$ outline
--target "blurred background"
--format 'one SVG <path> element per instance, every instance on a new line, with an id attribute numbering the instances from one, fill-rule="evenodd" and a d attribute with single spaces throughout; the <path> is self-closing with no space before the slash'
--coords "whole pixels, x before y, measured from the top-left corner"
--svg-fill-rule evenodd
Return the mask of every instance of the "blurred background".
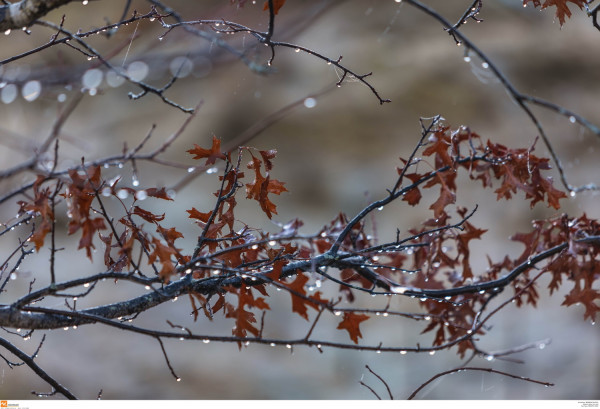
<path id="1" fill-rule="evenodd" d="M 108 168 L 103 174 L 106 179 L 121 175 L 125 184 L 138 180 L 140 187 L 176 186 L 194 163 L 185 151 L 195 144 L 209 146 L 213 134 L 230 146 L 283 107 L 294 104 L 282 118 L 243 144 L 278 151 L 272 176 L 285 182 L 289 192 L 275 198 L 278 214 L 269 222 L 255 203 L 240 203 L 236 215 L 258 227 L 276 231 L 277 225 L 299 217 L 304 223 L 303 234 L 315 233 L 341 211 L 351 216 L 394 184 L 401 157 L 407 158 L 420 137 L 419 117 L 443 116 L 450 127 L 467 126 L 487 140 L 521 148 L 531 147 L 537 135 L 534 125 L 475 56 L 469 55 L 430 17 L 402 2 L 367 0 L 342 1 L 288 0 L 277 16 L 274 39 L 295 43 L 333 59 L 343 56 L 342 63 L 357 74 L 374 73 L 368 80 L 381 96 L 393 102 L 382 105 L 366 86 L 349 78 L 336 88 L 342 73 L 318 58 L 278 47 L 270 75 L 259 75 L 217 45 L 177 29 L 167 34 L 157 21 L 133 23 L 107 36 L 92 36 L 88 42 L 114 65 L 160 88 L 175 74 L 180 77 L 164 95 L 184 107 L 200 106 L 198 114 L 163 158 L 182 164 L 180 169 L 139 162 L 136 177 L 129 166 Z M 362 380 L 384 397 L 386 388 L 365 368 L 366 363 L 389 384 L 395 398 L 402 399 L 435 374 L 462 364 L 453 350 L 429 354 L 381 354 L 328 349 L 285 348 L 251 345 L 240 350 L 235 344 L 165 341 L 170 361 L 182 382 L 174 382 L 156 340 L 91 324 L 77 329 L 49 331 L 36 362 L 81 399 L 95 399 L 101 389 L 104 399 L 373 399 L 375 395 L 358 383 Z M 188 115 L 150 94 L 133 101 L 127 95 L 140 90 L 111 76 L 99 63 L 62 44 L 0 67 L 0 161 L 2 170 L 28 159 L 48 134 L 61 109 L 80 94 L 86 94 L 62 130 L 58 168 L 121 153 L 125 146 L 136 147 L 155 123 L 156 127 L 144 150 L 156 148 L 183 124 Z M 540 341 L 539 347 L 515 355 L 525 364 L 477 359 L 470 363 L 556 384 L 550 388 L 489 373 L 468 372 L 442 377 L 423 390 L 417 397 L 428 399 L 600 399 L 600 326 L 583 320 L 583 306 L 560 307 L 569 284 L 550 298 L 541 279 L 539 308 L 509 306 L 491 320 L 492 328 L 478 345 L 489 352 Z M 578 9 L 561 29 L 552 9 L 539 12 L 517 0 L 485 1 L 479 25 L 472 21 L 461 28 L 521 92 L 552 101 L 600 125 L 600 33 Z M 508 239 L 513 233 L 530 231 L 530 220 L 556 214 L 543 205 L 530 209 L 526 201 L 497 202 L 493 190 L 483 191 L 463 177 L 457 204 L 478 209 L 471 223 L 489 230 L 481 241 L 473 244 L 472 263 L 484 269 L 489 255 L 494 262 L 523 250 Z M 598 183 L 599 138 L 566 117 L 534 107 L 563 163 L 570 184 Z M 148 209 L 167 213 L 163 226 L 174 226 L 187 237 L 179 246 L 192 250 L 199 230 L 187 217 L 186 208 L 210 209 L 219 174 L 201 174 L 177 191 L 174 203 L 145 202 Z M 186 20 L 223 18 L 266 31 L 268 18 L 261 1 L 246 1 L 243 8 L 224 0 L 194 2 L 174 0 L 167 3 Z M 106 0 L 68 4 L 43 18 L 59 25 L 63 13 L 65 29 L 84 32 L 120 20 L 126 1 Z M 410 345 L 431 343 L 432 335 L 419 336 L 424 324 L 389 317 L 362 323 L 363 344 Z M 230 320 L 192 322 L 187 298 L 140 315 L 137 325 L 168 330 L 166 318 L 204 334 L 230 334 Z M 289 295 L 274 293 L 265 324 L 265 336 L 292 338 L 304 336 L 311 324 L 289 313 Z M 1 362 L 0 397 L 14 399 L 32 399 L 31 391 L 46 392 L 49 387 L 26 367 L 11 368 Z M 423 209 L 392 205 L 379 214 L 374 226 L 381 241 L 392 239 L 396 229 L 417 225 L 431 215 L 425 197 Z M 39 287 L 48 281 L 48 249 L 28 258 L 0 298 L 3 305 L 26 292 L 33 277 Z M 55 30 L 35 25 L 28 34 L 18 29 L 0 36 L 0 61 L 47 43 Z M 57 261 L 60 281 L 102 271 L 101 246 L 92 266 L 84 255 L 72 252 Z M 103 304 L 140 293 L 133 285 L 101 283 L 92 296 L 80 300 L 79 308 Z M 562 212 L 600 218 L 597 194 L 583 193 L 564 201 Z M 263 65 L 271 54 L 247 33 L 224 38 L 237 49 L 246 49 L 251 60 Z M 427 4 L 451 21 L 457 21 L 472 1 L 428 0 Z M 347 333 L 334 330 L 337 320 L 324 317 L 313 333 L 316 338 L 348 342 Z M 24 173 L 0 182 L 0 196 L 35 178 L 33 174 Z M 41 340 L 41 330 L 26 342 L 3 331 L 3 335 L 31 354 Z M 0 255 L 10 254 L 27 229 L 1 238 Z M 0 207 L 0 222 L 8 223 L 18 210 L 16 199 Z M 58 241 L 67 248 L 76 248 L 77 238 L 66 236 L 66 228 Z M 133 0 L 131 10 L 147 13 L 151 2 Z M 415 304 L 395 300 L 394 308 L 416 311 Z M 535 154 L 549 155 L 538 140 Z"/>

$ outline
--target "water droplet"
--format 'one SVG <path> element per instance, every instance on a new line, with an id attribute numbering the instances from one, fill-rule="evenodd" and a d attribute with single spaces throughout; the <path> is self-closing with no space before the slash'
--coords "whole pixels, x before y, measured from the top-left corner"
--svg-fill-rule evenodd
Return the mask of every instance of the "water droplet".
<path id="1" fill-rule="evenodd" d="M 381 206 L 377 208 L 378 211 L 382 211 L 384 208 L 384 206 Z"/>
<path id="2" fill-rule="evenodd" d="M 576 120 L 575 116 L 570 116 L 569 119 L 570 122 L 574 124 L 575 122 L 576 124 Z"/>
<path id="3" fill-rule="evenodd" d="M 286 344 L 286 348 L 291 349 L 292 347 L 292 345 L 290 344 Z"/>
<path id="4" fill-rule="evenodd" d="M 4 35 L 9 35 L 11 33 L 11 29 L 7 29 L 4 33 Z"/>
<path id="5" fill-rule="evenodd" d="M 431 351 L 430 350 L 429 355 L 434 355 L 436 351 Z"/>
<path id="6" fill-rule="evenodd" d="M 217 172 L 218 170 L 218 168 L 217 167 L 213 167 L 206 170 L 207 175 L 208 174 L 213 174 Z"/>
<path id="7" fill-rule="evenodd" d="M 82 3 L 84 6 L 88 4 L 89 1 L 87 0 L 83 0 Z"/>
<path id="8" fill-rule="evenodd" d="M 63 329 L 64 331 L 68 331 L 69 327 L 64 327 Z"/>
<path id="9" fill-rule="evenodd" d="M 118 74 L 114 71 L 109 71 L 106 75 L 106 81 L 108 85 L 114 88 L 118 87 L 124 83 L 125 82 L 125 78 Z"/>
<path id="10" fill-rule="evenodd" d="M 431 320 L 431 317 L 429 316 L 427 316 L 423 318 L 427 321 Z"/>
<path id="11" fill-rule="evenodd" d="M 180 382 L 181 380 L 180 376 L 179 378 L 178 376 L 176 379 L 176 382 Z"/>
<path id="12" fill-rule="evenodd" d="M 9 84 L 2 88 L 2 90 L 0 96 L 0 98 L 4 104 L 10 104 L 16 99 L 18 92 L 17 86 L 13 84 Z"/>
<path id="13" fill-rule="evenodd" d="M 187 170 L 188 173 L 192 173 L 195 169 L 195 167 L 189 167 Z"/>
<path id="14" fill-rule="evenodd" d="M 545 343 L 540 343 L 538 346 L 539 349 L 541 350 L 545 349 L 546 345 Z"/>
<path id="15" fill-rule="evenodd" d="M 129 196 L 129 192 L 125 189 L 120 189 L 117 193 L 117 197 L 123 200 L 125 199 Z"/>
<path id="16" fill-rule="evenodd" d="M 397 3 L 401 3 L 403 1 L 401 0 L 393 0 Z"/>
<path id="17" fill-rule="evenodd" d="M 343 313 L 340 311 L 336 311 L 335 310 L 334 315 L 339 316 Z"/>
<path id="18" fill-rule="evenodd" d="M 90 285 L 90 283 L 84 283 L 83 286 L 84 288 L 88 288 Z"/>
<path id="19" fill-rule="evenodd" d="M 82 77 L 82 83 L 85 88 L 90 89 L 95 89 L 99 87 L 102 82 L 104 76 L 103 71 L 97 68 L 87 70 Z"/>
<path id="20" fill-rule="evenodd" d="M 146 290 L 151 290 L 151 286 L 147 285 L 145 287 Z"/>
<path id="21" fill-rule="evenodd" d="M 489 68 L 489 64 L 486 62 L 484 62 L 481 64 L 482 68 L 486 69 Z"/>
<path id="22" fill-rule="evenodd" d="M 575 197 L 576 196 L 576 192 L 574 191 L 570 191 L 569 195 L 572 197 Z"/>
<path id="23" fill-rule="evenodd" d="M 148 196 L 147 192 L 144 190 L 139 190 L 141 191 L 136 192 L 135 197 L 136 199 L 141 201 L 146 199 Z"/>
<path id="24" fill-rule="evenodd" d="M 316 106 L 317 102 L 315 98 L 306 98 L 304 101 L 304 106 L 307 108 L 312 108 Z"/>
<path id="25" fill-rule="evenodd" d="M 273 240 L 268 242 L 269 246 L 271 246 L 271 247 L 276 245 L 277 243 L 277 242 Z"/>
<path id="26" fill-rule="evenodd" d="M 142 81 L 148 75 L 149 71 L 149 67 L 145 62 L 141 61 L 133 61 L 127 68 L 127 74 L 130 79 L 134 81 Z"/>
<path id="27" fill-rule="evenodd" d="M 397 294 L 403 294 L 405 293 L 407 289 L 406 287 L 398 286 L 390 286 L 390 291 Z"/>
<path id="28" fill-rule="evenodd" d="M 494 360 L 494 356 L 493 355 L 489 355 L 484 358 L 488 361 L 492 361 Z"/>

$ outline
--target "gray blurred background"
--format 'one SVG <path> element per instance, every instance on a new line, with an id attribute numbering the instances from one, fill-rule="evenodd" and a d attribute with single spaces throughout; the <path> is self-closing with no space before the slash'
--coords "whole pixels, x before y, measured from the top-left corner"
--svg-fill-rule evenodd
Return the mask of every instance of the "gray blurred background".
<path id="1" fill-rule="evenodd" d="M 275 39 L 297 43 L 335 59 L 342 55 L 345 66 L 360 74 L 374 71 L 369 80 L 389 104 L 381 105 L 365 85 L 350 81 L 318 98 L 311 109 L 302 104 L 246 144 L 257 148 L 279 150 L 272 176 L 285 182 L 290 192 L 274 199 L 278 210 L 274 222 L 286 222 L 297 217 L 304 222 L 303 233 L 314 233 L 341 211 L 352 215 L 394 183 L 400 156 L 408 157 L 419 137 L 419 117 L 442 115 L 450 126 L 467 125 L 487 140 L 529 148 L 537 135 L 535 127 L 476 58 L 464 62 L 464 52 L 435 21 L 412 7 L 391 1 L 288 1 L 277 16 Z M 302 346 L 293 350 L 251 345 L 239 351 L 236 344 L 165 341 L 170 360 L 182 382 L 173 380 L 155 340 L 92 324 L 78 329 L 50 331 L 36 362 L 80 398 L 94 399 L 102 388 L 104 399 L 371 399 L 375 396 L 358 382 L 362 380 L 386 397 L 384 386 L 364 368 L 366 363 L 388 382 L 396 398 L 403 399 L 431 376 L 461 364 L 454 350 L 429 354 L 382 354 L 325 349 L 323 353 Z M 100 36 L 89 40 L 103 54 L 121 48 L 110 62 L 124 68 L 139 60 L 148 66 L 147 82 L 160 86 L 166 82 L 172 66 L 192 67 L 165 95 L 188 108 L 204 101 L 195 119 L 164 157 L 184 164 L 183 170 L 138 163 L 140 187 L 172 186 L 182 179 L 193 162 L 185 152 L 195 143 L 208 147 L 213 134 L 232 144 L 245 130 L 281 108 L 337 82 L 341 73 L 310 55 L 278 48 L 272 75 L 260 76 L 218 47 L 176 29 L 159 42 L 163 30 L 157 22 L 145 21 L 122 28 L 109 40 Z M 539 308 L 509 306 L 491 320 L 493 327 L 478 345 L 491 352 L 551 338 L 550 344 L 515 355 L 526 364 L 476 359 L 469 365 L 488 367 L 556 384 L 550 388 L 488 373 L 468 372 L 442 377 L 418 395 L 427 399 L 600 399 L 600 326 L 583 320 L 583 307 L 560 307 L 567 286 L 550 298 L 542 285 Z M 539 12 L 517 0 L 485 1 L 480 24 L 469 22 L 463 29 L 521 91 L 557 103 L 600 125 L 600 33 L 578 9 L 561 29 L 551 10 Z M 59 168 L 122 152 L 124 142 L 134 147 L 156 123 L 156 130 L 146 149 L 156 147 L 182 124 L 187 115 L 149 95 L 131 102 L 126 93 L 140 91 L 129 85 L 111 86 L 105 76 L 95 96 L 86 95 L 63 130 Z M 81 91 L 83 74 L 96 64 L 68 47 L 57 46 L 2 67 L 3 81 L 20 85 L 38 78 L 43 86 L 39 97 L 29 103 L 21 97 L 0 104 L 0 161 L 3 170 L 26 158 L 46 136 L 61 107 Z M 496 261 L 523 250 L 508 239 L 516 231 L 529 231 L 531 219 L 552 216 L 555 210 L 522 202 L 496 202 L 493 190 L 483 191 L 463 177 L 457 204 L 480 208 L 472 220 L 477 227 L 489 229 L 481 242 L 473 243 L 472 262 L 485 269 L 487 256 Z M 568 119 L 534 107 L 561 157 L 571 184 L 598 183 L 598 138 Z M 186 208 L 210 209 L 218 176 L 202 175 L 177 192 L 175 203 L 144 203 L 150 209 L 168 213 L 163 226 L 176 226 L 187 238 L 180 245 L 190 251 L 199 232 L 187 218 Z M 195 2 L 169 1 L 186 19 L 223 18 L 265 30 L 268 17 L 260 1 L 240 9 L 224 0 Z M 45 18 L 58 23 L 65 13 L 65 28 L 85 31 L 120 18 L 125 1 L 107 0 L 64 6 Z M 424 325 L 390 317 L 362 323 L 363 344 L 429 345 L 432 335 L 418 336 Z M 187 298 L 140 315 L 137 325 L 168 330 L 166 318 L 204 334 L 230 334 L 230 320 L 191 322 Z M 289 295 L 273 293 L 264 335 L 288 338 L 303 337 L 311 324 L 289 313 Z M 30 400 L 30 390 L 47 391 L 49 387 L 25 367 L 9 369 L 3 361 L 0 367 L 0 397 Z M 426 209 L 392 206 L 380 213 L 375 226 L 381 240 L 393 238 L 396 228 L 417 225 L 431 215 Z M 26 291 L 33 277 L 40 286 L 48 279 L 47 249 L 29 258 L 0 300 L 4 304 Z M 46 43 L 54 31 L 33 26 L 30 36 L 19 30 L 0 38 L 0 60 Z M 92 266 L 83 254 L 70 253 L 57 261 L 60 281 L 101 271 L 101 245 Z M 79 300 L 81 309 L 140 293 L 132 286 L 103 283 L 90 298 Z M 563 212 L 600 218 L 595 194 L 581 194 L 564 202 Z M 255 204 L 241 202 L 236 216 L 258 227 L 275 230 Z M 472 1 L 427 1 L 450 21 L 456 21 Z M 325 316 L 315 330 L 314 337 L 348 342 L 347 333 L 335 330 L 337 320 Z M 2 195 L 35 176 L 24 173 L 0 184 Z M 42 336 L 37 331 L 29 342 L 2 333 L 31 354 Z M 11 252 L 19 236 L 1 237 L 0 254 Z M 0 221 L 7 222 L 16 214 L 16 203 L 0 208 Z M 131 168 L 105 170 L 105 177 L 121 176 L 131 182 Z M 251 35 L 241 35 L 230 40 L 238 48 L 253 44 Z M 261 46 L 249 55 L 262 64 L 269 55 Z M 416 312 L 415 304 L 395 300 L 394 308 Z M 145 1 L 134 1 L 132 7 L 145 14 L 150 8 Z M 76 246 L 76 238 L 60 235 L 63 246 Z M 536 143 L 536 154 L 548 155 L 541 142 Z"/>

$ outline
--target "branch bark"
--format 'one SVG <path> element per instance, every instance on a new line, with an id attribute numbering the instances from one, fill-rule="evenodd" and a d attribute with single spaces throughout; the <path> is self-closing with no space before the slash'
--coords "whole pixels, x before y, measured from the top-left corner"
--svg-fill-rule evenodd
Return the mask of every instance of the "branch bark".
<path id="1" fill-rule="evenodd" d="M 74 0 L 22 0 L 22 1 L 8 5 L 0 6 L 0 31 L 4 31 L 14 29 L 20 29 L 24 27 L 30 26 L 33 22 L 42 17 L 51 11 L 65 4 L 72 2 Z"/>

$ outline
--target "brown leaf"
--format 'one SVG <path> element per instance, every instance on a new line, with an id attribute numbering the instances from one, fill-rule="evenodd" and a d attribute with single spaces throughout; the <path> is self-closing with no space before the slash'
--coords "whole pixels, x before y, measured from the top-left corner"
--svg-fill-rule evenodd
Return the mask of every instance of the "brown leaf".
<path id="1" fill-rule="evenodd" d="M 278 14 L 279 9 L 283 6 L 286 0 L 273 0 L 273 8 L 274 14 Z M 266 0 L 263 6 L 263 11 L 268 10 L 269 8 L 269 2 L 267 1 Z"/>
<path id="2" fill-rule="evenodd" d="M 344 316 L 343 321 L 338 324 L 337 329 L 342 330 L 347 330 L 352 341 L 356 344 L 358 344 L 358 338 L 362 338 L 362 334 L 359 327 L 360 323 L 370 318 L 368 315 L 354 313 L 352 312 L 344 312 Z"/>
<path id="3" fill-rule="evenodd" d="M 226 159 L 225 154 L 221 150 L 221 143 L 219 139 L 213 136 L 213 140 L 212 145 L 210 149 L 205 149 L 201 147 L 194 143 L 194 148 L 186 151 L 194 156 L 193 159 L 199 160 L 197 159 L 207 158 L 205 165 L 209 165 L 214 164 L 217 159 Z"/>
<path id="4" fill-rule="evenodd" d="M 540 0 L 523 0 L 523 5 L 525 6 L 532 1 L 534 7 L 538 7 L 541 5 L 541 10 L 551 6 L 556 7 L 556 16 L 559 20 L 561 27 L 565 22 L 566 18 L 570 18 L 572 14 L 568 7 L 569 2 L 574 4 L 581 9 L 585 6 L 586 2 L 585 0 L 545 0 L 542 5 Z"/>
<path id="5" fill-rule="evenodd" d="M 152 223 L 158 222 L 164 220 L 165 216 L 165 214 L 160 215 L 156 215 L 137 206 L 134 206 L 133 213 L 133 214 L 137 215 L 141 217 L 145 220 Z"/>

